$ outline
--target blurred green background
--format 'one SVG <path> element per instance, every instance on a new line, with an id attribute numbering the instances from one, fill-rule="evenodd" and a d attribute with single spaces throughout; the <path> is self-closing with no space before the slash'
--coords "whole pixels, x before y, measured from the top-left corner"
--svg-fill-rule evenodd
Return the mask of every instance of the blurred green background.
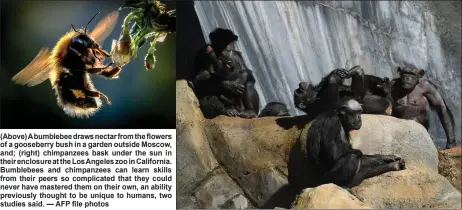
<path id="1" fill-rule="evenodd" d="M 156 128 L 175 129 L 175 98 L 176 38 L 175 34 L 169 34 L 164 42 L 157 44 L 156 56 L 157 60 L 156 68 L 148 73 L 144 68 L 144 57 L 150 45 L 146 45 L 138 52 L 138 57 L 125 66 L 117 80 L 109 80 L 96 76 L 92 76 L 96 88 L 107 95 L 113 103 L 109 106 L 103 103 L 102 109 L 89 119 L 77 119 L 69 117 L 58 107 L 55 92 L 48 81 L 34 87 L 25 87 L 11 83 L 11 78 L 28 64 L 37 54 L 42 47 L 53 47 L 61 36 L 70 29 L 70 23 L 77 27 L 84 27 L 97 12 L 101 12 L 88 27 L 90 31 L 107 14 L 119 8 L 124 1 L 13 1 L 1 2 L 1 32 L 0 95 L 0 128 Z M 125 9 L 120 12 L 115 29 L 102 45 L 105 50 L 110 51 L 112 40 L 119 38 L 123 18 L 128 14 L 129 10 Z M 175 2 L 165 2 L 170 10 L 175 8 Z M 107 64 L 111 59 L 106 59 Z"/>

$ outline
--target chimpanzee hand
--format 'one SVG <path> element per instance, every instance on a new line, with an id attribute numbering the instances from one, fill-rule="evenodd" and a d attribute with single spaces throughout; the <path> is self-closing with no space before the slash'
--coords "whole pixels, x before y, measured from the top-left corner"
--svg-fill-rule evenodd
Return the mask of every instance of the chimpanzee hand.
<path id="1" fill-rule="evenodd" d="M 240 96 L 242 96 L 244 93 L 244 89 L 245 89 L 244 85 L 242 85 L 235 81 L 223 81 L 222 83 L 224 88 L 225 88 L 230 91 L 234 94 Z"/>
<path id="2" fill-rule="evenodd" d="M 405 163 L 404 159 L 400 159 L 391 163 L 393 168 L 394 168 L 395 171 L 398 171 L 406 169 Z"/>
<path id="3" fill-rule="evenodd" d="M 391 163 L 396 161 L 400 161 L 402 158 L 395 155 L 383 155 L 382 158 L 383 156 L 383 161 L 386 163 Z"/>
<path id="4" fill-rule="evenodd" d="M 250 119 L 253 118 L 257 117 L 256 113 L 254 111 L 250 110 L 246 110 L 246 111 L 241 112 L 239 116 L 242 118 Z"/>
<path id="5" fill-rule="evenodd" d="M 380 89 L 385 94 L 390 94 L 391 92 L 391 82 L 388 77 L 384 77 L 381 84 L 377 85 L 376 87 Z"/>
<path id="6" fill-rule="evenodd" d="M 231 109 L 233 108 L 225 110 L 225 114 L 228 116 L 232 117 L 236 117 L 240 114 L 239 113 L 236 109 Z"/>
<path id="7" fill-rule="evenodd" d="M 349 73 L 348 70 L 344 69 L 335 69 L 333 73 L 340 77 L 342 79 L 348 78 L 349 77 Z"/>
<path id="8" fill-rule="evenodd" d="M 208 47 L 207 45 L 206 52 L 207 54 L 212 52 L 213 50 L 213 48 L 209 45 Z"/>

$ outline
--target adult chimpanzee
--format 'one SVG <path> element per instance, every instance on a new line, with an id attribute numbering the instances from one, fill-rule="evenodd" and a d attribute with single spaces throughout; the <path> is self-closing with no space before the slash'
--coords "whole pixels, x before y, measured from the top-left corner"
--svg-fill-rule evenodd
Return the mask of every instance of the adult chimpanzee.
<path id="1" fill-rule="evenodd" d="M 255 79 L 250 71 L 251 70 L 241 70 L 243 68 L 235 67 L 231 56 L 224 54 L 218 57 L 211 46 L 207 46 L 207 53 L 212 61 L 213 67 L 216 73 L 217 79 L 222 82 L 220 83 L 221 91 L 219 91 L 219 98 L 225 105 L 227 107 L 225 112 L 230 116 L 238 116 L 246 118 L 250 118 L 254 117 L 259 112 L 245 106 L 243 95 L 249 87 L 246 87 L 246 84 L 250 82 L 254 83 Z M 237 84 L 235 91 L 230 91 L 229 88 L 223 88 L 229 83 L 233 84 Z"/>
<path id="2" fill-rule="evenodd" d="M 403 68 L 398 67 L 398 71 L 401 77 L 392 80 L 391 85 L 391 93 L 389 98 L 393 103 L 393 110 L 392 115 L 398 118 L 414 120 L 423 125 L 427 130 L 429 126 L 429 115 L 428 104 L 437 111 L 441 122 L 445 131 L 447 139 L 446 149 L 456 146 L 453 114 L 447 106 L 443 98 L 438 91 L 436 86 L 429 80 L 424 78 L 425 70 L 416 67 L 410 64 L 406 64 Z"/>
<path id="3" fill-rule="evenodd" d="M 391 102 L 387 99 L 387 95 L 389 87 L 389 82 L 388 78 L 381 78 L 371 75 L 365 75 L 363 69 L 359 66 L 355 66 L 349 70 L 341 69 L 335 69 L 322 79 L 318 85 L 314 86 L 306 82 L 300 82 L 299 87 L 294 92 L 294 102 L 296 107 L 307 113 L 316 115 L 328 108 L 336 108 L 341 98 L 348 96 L 353 97 L 363 104 L 364 113 L 371 114 L 382 114 L 391 115 Z M 344 80 L 348 78 L 353 78 L 350 86 L 344 85 Z"/>
<path id="4" fill-rule="evenodd" d="M 245 118 L 253 118 L 257 116 L 259 108 L 259 97 L 254 85 L 256 81 L 251 70 L 248 69 L 240 52 L 235 50 L 235 44 L 238 38 L 231 30 L 227 29 L 218 28 L 209 34 L 211 45 L 207 47 L 206 51 L 207 55 L 203 59 L 203 64 L 197 75 L 193 78 L 193 82 L 195 89 L 199 89 L 206 93 L 204 97 L 200 98 L 201 108 L 207 118 L 213 118 L 219 115 L 237 116 Z M 222 62 L 216 58 L 226 58 L 231 62 L 226 62 L 235 72 L 239 72 L 239 80 L 228 79 L 224 79 L 223 75 L 218 74 L 222 69 L 223 65 L 219 66 Z M 231 100 L 236 97 L 240 100 Z"/>
<path id="5" fill-rule="evenodd" d="M 361 115 L 362 111 L 361 105 L 355 100 L 349 97 L 340 98 L 339 107 L 335 109 L 329 109 L 316 117 L 309 128 L 307 136 L 308 141 L 306 145 L 310 161 L 316 174 L 323 179 L 322 182 L 327 183 L 332 183 L 344 187 L 352 187 L 360 184 L 362 180 L 382 174 L 391 171 L 397 171 L 405 169 L 405 161 L 399 157 L 394 155 L 383 155 L 379 154 L 373 155 L 369 155 L 363 154 L 359 149 L 353 149 L 350 143 L 350 131 L 360 129 L 362 125 Z"/>
<path id="6" fill-rule="evenodd" d="M 286 104 L 279 102 L 269 102 L 262 110 L 259 115 L 258 117 L 276 116 L 278 117 L 287 116 L 291 116 L 287 107 Z"/>

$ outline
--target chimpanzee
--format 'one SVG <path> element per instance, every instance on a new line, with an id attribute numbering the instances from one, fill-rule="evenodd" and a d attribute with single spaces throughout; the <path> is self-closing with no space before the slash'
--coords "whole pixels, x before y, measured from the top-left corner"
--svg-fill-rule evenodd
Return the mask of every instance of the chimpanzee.
<path id="1" fill-rule="evenodd" d="M 456 146 L 456 143 L 454 127 L 454 118 L 452 112 L 447 106 L 443 98 L 438 91 L 437 87 L 430 80 L 423 78 L 425 70 L 418 68 L 411 64 L 405 64 L 404 67 L 398 67 L 398 71 L 401 77 L 392 80 L 391 85 L 391 93 L 389 98 L 393 103 L 393 109 L 392 116 L 403 119 L 409 119 L 414 120 L 423 125 L 428 131 L 429 123 L 429 114 L 428 105 L 437 111 L 441 122 L 445 131 L 447 139 L 446 149 Z"/>
<path id="2" fill-rule="evenodd" d="M 230 116 L 239 116 L 245 118 L 252 118 L 256 116 L 253 110 L 250 112 L 246 112 L 246 109 L 243 98 L 243 94 L 245 93 L 246 89 L 245 85 L 250 81 L 255 82 L 255 79 L 250 71 L 251 70 L 241 70 L 241 68 L 235 67 L 232 58 L 226 54 L 223 54 L 218 57 L 211 46 L 207 46 L 206 52 L 211 60 L 218 80 L 221 82 L 220 86 L 221 90 L 218 97 L 224 103 L 225 107 L 225 112 Z M 228 83 L 238 84 L 234 90 L 230 92 L 229 88 L 224 88 Z"/>
<path id="3" fill-rule="evenodd" d="M 276 116 L 277 117 L 287 116 L 291 116 L 288 109 L 286 104 L 279 102 L 269 102 L 262 110 L 259 115 L 258 117 Z"/>
<path id="4" fill-rule="evenodd" d="M 363 69 L 359 66 L 355 66 L 349 70 L 341 69 L 335 69 L 322 79 L 318 85 L 314 86 L 306 82 L 300 82 L 299 87 L 294 92 L 294 102 L 296 107 L 310 114 L 316 115 L 328 108 L 336 108 L 341 98 L 348 96 L 353 97 L 363 105 L 364 113 L 371 114 L 380 114 L 391 115 L 391 101 L 386 97 L 389 92 L 390 82 L 388 78 L 381 78 L 371 75 L 365 75 Z M 346 78 L 352 78 L 351 86 L 344 85 L 343 83 Z"/>
<path id="5" fill-rule="evenodd" d="M 256 81 L 251 70 L 249 70 L 245 64 L 241 53 L 233 48 L 238 38 L 231 30 L 227 29 L 218 28 L 209 34 L 211 45 L 206 50 L 206 55 L 202 61 L 203 65 L 199 67 L 200 69 L 193 79 L 192 86 L 202 94 L 197 94 L 200 102 L 202 111 L 208 113 L 206 118 L 213 118 L 219 115 L 237 116 L 245 118 L 253 118 L 257 116 L 259 109 L 259 97 L 254 85 Z M 239 72 L 239 80 L 230 80 L 224 79 L 217 74 L 222 70 L 217 64 L 223 63 L 219 59 L 215 60 L 212 57 L 225 58 L 232 62 L 226 62 L 234 71 Z M 236 96 L 240 99 L 235 102 L 231 99 L 230 95 Z M 208 101 L 209 99 L 214 101 Z"/>
<path id="6" fill-rule="evenodd" d="M 365 179 L 376 176 L 391 171 L 397 171 L 405 169 L 405 161 L 399 157 L 394 155 L 380 155 L 382 154 L 369 155 L 363 154 L 359 149 L 353 149 L 350 143 L 350 131 L 360 129 L 362 125 L 361 115 L 362 111 L 361 105 L 354 99 L 350 97 L 344 97 L 340 99 L 338 108 L 332 109 L 328 109 L 316 117 L 309 128 L 307 136 L 306 150 L 308 154 L 309 162 L 311 163 L 315 173 L 321 178 L 323 183 L 333 183 L 340 186 L 350 188 L 359 184 Z"/>

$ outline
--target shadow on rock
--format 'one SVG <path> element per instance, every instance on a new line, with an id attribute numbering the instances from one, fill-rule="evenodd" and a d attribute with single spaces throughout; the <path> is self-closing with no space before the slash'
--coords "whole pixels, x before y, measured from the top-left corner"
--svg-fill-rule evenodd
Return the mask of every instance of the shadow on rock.
<path id="1" fill-rule="evenodd" d="M 315 174 L 311 166 L 310 161 L 307 157 L 306 149 L 307 133 L 309 127 L 309 123 L 313 120 L 314 116 L 303 115 L 301 116 L 278 118 L 275 120 L 278 125 L 287 130 L 296 127 L 297 129 L 302 131 L 298 140 L 291 148 L 287 165 L 288 171 L 288 184 L 282 187 L 275 193 L 271 197 L 261 208 L 276 208 L 274 207 L 290 208 L 299 193 L 300 194 L 304 188 L 314 188 L 324 183 L 325 181 Z"/>
<path id="2" fill-rule="evenodd" d="M 291 208 L 292 203 L 295 201 L 296 197 L 300 192 L 300 191 L 294 189 L 290 184 L 287 184 L 282 187 L 269 198 L 268 201 L 260 208 L 267 209 L 273 209 L 277 207 L 284 208 Z"/>
<path id="3" fill-rule="evenodd" d="M 303 116 L 285 117 L 278 118 L 275 120 L 278 125 L 286 130 L 290 129 L 295 126 L 299 129 L 302 129 L 316 117 L 315 115 L 301 115 Z"/>
<path id="4" fill-rule="evenodd" d="M 319 176 L 317 176 L 313 169 L 309 159 L 304 151 L 306 147 L 306 143 L 302 141 L 297 141 L 292 148 L 289 155 L 288 168 L 288 181 L 294 190 L 298 192 L 306 188 L 313 188 L 325 183 L 325 181 Z M 306 133 L 302 132 L 302 135 Z M 306 139 L 305 137 L 300 139 Z"/>

